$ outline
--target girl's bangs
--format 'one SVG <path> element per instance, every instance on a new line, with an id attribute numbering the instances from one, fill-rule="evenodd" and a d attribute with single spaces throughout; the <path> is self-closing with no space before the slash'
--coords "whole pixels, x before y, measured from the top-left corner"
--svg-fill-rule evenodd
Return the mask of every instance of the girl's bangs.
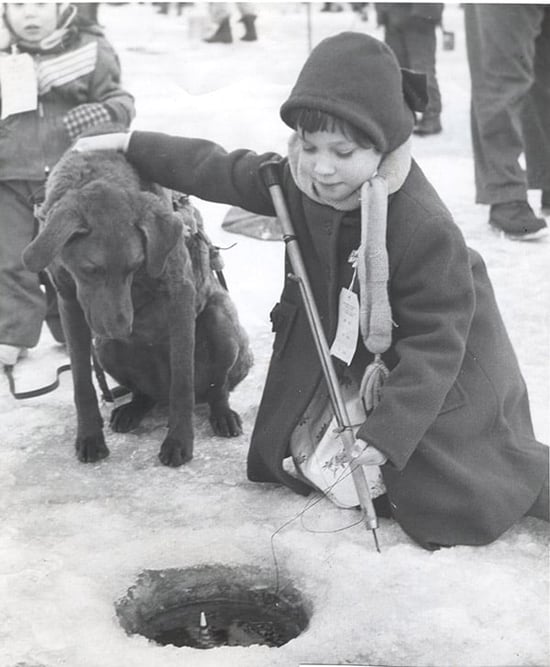
<path id="1" fill-rule="evenodd" d="M 317 109 L 305 108 L 301 108 L 295 110 L 292 114 L 291 119 L 293 127 L 298 131 L 312 133 L 320 131 L 339 131 L 347 137 L 362 147 L 369 148 L 373 146 L 372 141 L 363 133 L 349 123 L 330 114 Z"/>

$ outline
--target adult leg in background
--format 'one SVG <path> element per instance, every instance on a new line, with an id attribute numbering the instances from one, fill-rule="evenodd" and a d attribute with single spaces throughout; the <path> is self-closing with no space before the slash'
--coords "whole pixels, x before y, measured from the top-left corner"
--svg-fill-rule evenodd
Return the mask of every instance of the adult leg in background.
<path id="1" fill-rule="evenodd" d="M 0 344 L 21 348 L 29 348 L 35 346 L 39 339 L 41 328 L 46 312 L 46 297 L 40 286 L 39 275 L 25 270 L 21 257 L 23 250 L 34 238 L 36 231 L 36 222 L 33 211 L 34 195 L 41 186 L 41 182 L 11 181 L 0 182 L 0 263 Z"/>
<path id="2" fill-rule="evenodd" d="M 550 201 L 550 56 L 550 5 L 546 5 L 542 10 L 544 14 L 541 30 L 535 42 L 534 71 L 534 81 L 524 107 L 522 119 L 522 127 L 525 144 L 525 152 L 527 171 L 528 189 L 542 189 L 543 195 Z"/>
<path id="3" fill-rule="evenodd" d="M 232 43 L 233 39 L 230 22 L 230 11 L 227 3 L 223 2 L 210 2 L 208 5 L 209 14 L 212 21 L 216 28 L 215 32 L 209 37 L 203 40 L 204 42 L 211 43 Z"/>
<path id="4" fill-rule="evenodd" d="M 428 96 L 428 104 L 414 133 L 422 135 L 436 134 L 442 131 L 440 119 L 442 108 L 441 94 L 436 74 L 436 51 L 437 47 L 436 24 L 432 21 L 423 17 L 412 16 L 408 21 L 407 28 L 404 32 L 404 37 L 408 54 L 409 67 L 413 70 L 425 73 L 427 78 Z"/>
<path id="5" fill-rule="evenodd" d="M 540 5 L 464 4 L 467 52 L 471 78 L 471 124 L 477 203 L 491 204 L 490 224 L 511 236 L 524 237 L 538 233 L 546 226 L 544 220 L 536 217 L 527 202 L 527 177 L 518 160 L 525 148 L 522 120 L 535 78 L 535 44 L 544 29 L 545 8 Z"/>
<path id="6" fill-rule="evenodd" d="M 245 28 L 245 32 L 241 39 L 243 41 L 257 41 L 257 32 L 255 27 L 256 15 L 255 5 L 253 3 L 245 2 L 238 2 L 236 5 L 241 17 L 238 21 L 242 22 Z"/>

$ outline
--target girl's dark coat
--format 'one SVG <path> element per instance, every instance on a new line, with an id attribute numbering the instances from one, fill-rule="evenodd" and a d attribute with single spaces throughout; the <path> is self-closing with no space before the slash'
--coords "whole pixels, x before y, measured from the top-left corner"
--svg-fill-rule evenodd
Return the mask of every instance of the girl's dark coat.
<path id="1" fill-rule="evenodd" d="M 483 261 L 475 251 L 467 248 L 459 228 L 415 162 L 402 188 L 389 201 L 387 239 L 390 268 L 389 291 L 394 323 L 392 346 L 384 356 L 391 373 L 384 386 L 382 398 L 357 435 L 382 451 L 389 459 L 382 469 L 394 517 L 409 535 L 424 546 L 490 543 L 527 512 L 541 489 L 548 468 L 548 448 L 534 438 L 524 380 L 497 307 Z M 311 489 L 285 472 L 281 463 L 288 454 L 289 438 L 321 379 L 321 370 L 295 281 L 286 280 L 280 301 L 271 313 L 275 334 L 273 353 L 248 455 L 248 475 L 251 480 L 282 483 L 305 495 Z M 259 174 L 259 164 L 275 154 L 258 155 L 244 150 L 228 153 L 209 141 L 176 138 L 158 134 L 134 132 L 127 156 L 146 177 L 165 186 L 209 200 L 236 205 L 261 214 L 274 215 L 269 193 Z M 280 166 L 283 189 L 328 340 L 332 340 L 336 328 L 338 291 L 352 275 L 346 257 L 359 243 L 359 211 L 344 213 L 313 202 L 297 189 L 285 159 Z M 369 353 L 359 349 L 351 367 L 369 362 Z"/>

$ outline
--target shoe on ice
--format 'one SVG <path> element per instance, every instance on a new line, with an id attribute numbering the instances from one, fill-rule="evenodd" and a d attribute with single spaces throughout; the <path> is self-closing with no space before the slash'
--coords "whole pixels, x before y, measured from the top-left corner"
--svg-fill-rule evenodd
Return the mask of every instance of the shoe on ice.
<path id="1" fill-rule="evenodd" d="M 536 216 L 529 204 L 525 201 L 515 201 L 491 205 L 490 212 L 489 223 L 494 229 L 499 231 L 509 238 L 517 240 L 529 240 L 539 238 L 547 233 L 547 225 L 545 220 Z"/>
<path id="2" fill-rule="evenodd" d="M 207 38 L 203 39 L 204 42 L 209 43 L 232 43 L 233 41 L 231 28 L 229 18 L 224 18 L 220 23 L 217 29 L 214 34 Z"/>
<path id="3" fill-rule="evenodd" d="M 243 23 L 245 28 L 245 34 L 241 38 L 242 41 L 257 41 L 257 34 L 256 30 L 255 25 L 256 16 L 252 14 L 245 14 L 239 21 Z"/>
<path id="4" fill-rule="evenodd" d="M 441 133 L 442 127 L 439 115 L 428 115 L 424 114 L 420 120 L 415 126 L 413 130 L 414 134 L 422 136 L 432 135 Z"/>
<path id="5" fill-rule="evenodd" d="M 15 365 L 18 359 L 26 355 L 26 349 L 6 344 L 0 344 L 0 366 L 11 366 Z"/>

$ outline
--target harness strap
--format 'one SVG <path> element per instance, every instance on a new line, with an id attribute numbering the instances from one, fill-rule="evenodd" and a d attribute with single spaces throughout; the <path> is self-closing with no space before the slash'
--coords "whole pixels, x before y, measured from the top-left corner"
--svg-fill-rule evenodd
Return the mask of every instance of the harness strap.
<path id="1" fill-rule="evenodd" d="M 189 195 L 182 193 L 172 191 L 171 196 L 171 202 L 173 211 L 177 213 L 186 209 L 190 214 L 184 219 L 184 224 L 187 228 L 189 234 L 205 244 L 208 249 L 211 270 L 214 272 L 223 288 L 228 291 L 227 283 L 223 271 L 224 264 L 220 254 L 220 247 L 214 245 L 203 229 L 201 216 L 191 204 Z"/>
<path id="2" fill-rule="evenodd" d="M 109 402 L 114 402 L 114 397 L 112 392 L 107 383 L 104 371 L 100 364 L 96 354 L 92 348 L 92 366 L 97 380 L 102 393 L 102 397 L 104 401 Z"/>
<path id="3" fill-rule="evenodd" d="M 223 271 L 224 264 L 220 254 L 220 247 L 214 245 L 210 239 L 200 227 L 192 234 L 207 245 L 209 253 L 210 268 L 214 272 L 223 288 L 228 291 L 227 283 Z"/>
<path id="4" fill-rule="evenodd" d="M 215 271 L 217 277 L 222 287 L 228 292 L 228 288 L 223 271 L 219 270 L 220 271 Z"/>

